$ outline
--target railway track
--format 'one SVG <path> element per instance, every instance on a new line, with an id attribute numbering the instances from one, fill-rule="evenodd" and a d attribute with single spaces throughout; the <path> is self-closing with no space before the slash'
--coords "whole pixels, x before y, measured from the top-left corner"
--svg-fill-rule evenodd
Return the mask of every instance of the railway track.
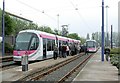
<path id="1" fill-rule="evenodd" d="M 12 68 L 17 66 L 16 65 L 14 61 L 13 62 L 13 57 L 11 56 L 4 56 L 6 57 L 1 57 L 0 60 L 0 69 L 4 70 Z"/>
<path id="2" fill-rule="evenodd" d="M 12 56 L 10 57 L 4 57 L 0 58 L 0 62 L 2 63 L 3 62 L 13 61 L 13 57 Z"/>
<path id="3" fill-rule="evenodd" d="M 70 60 L 67 60 L 59 64 L 52 67 L 50 67 L 47 69 L 43 71 L 39 72 L 37 72 L 33 74 L 30 76 L 19 79 L 19 81 L 51 81 L 62 82 L 66 80 L 75 70 L 76 72 L 76 68 L 77 70 L 81 65 L 87 61 L 88 61 L 88 60 L 92 55 L 93 54 L 89 55 L 84 55 L 83 57 L 83 54 L 81 54 L 79 55 L 74 57 L 69 59 Z"/>
<path id="4" fill-rule="evenodd" d="M 20 66 L 13 61 L 8 61 L 10 62 L 3 62 L 0 67 L 2 70 L 6 70 L 12 68 Z"/>
<path id="5" fill-rule="evenodd" d="M 62 83 L 63 82 L 73 73 L 83 64 L 93 55 L 90 55 L 82 61 L 77 65 L 69 72 L 60 79 L 59 78 L 58 83 Z"/>

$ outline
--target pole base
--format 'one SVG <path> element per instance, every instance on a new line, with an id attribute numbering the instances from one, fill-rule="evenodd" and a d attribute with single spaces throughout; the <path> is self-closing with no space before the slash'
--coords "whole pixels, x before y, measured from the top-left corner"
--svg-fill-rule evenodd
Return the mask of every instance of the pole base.
<path id="1" fill-rule="evenodd" d="M 26 65 L 22 65 L 22 71 L 28 71 L 28 64 Z"/>

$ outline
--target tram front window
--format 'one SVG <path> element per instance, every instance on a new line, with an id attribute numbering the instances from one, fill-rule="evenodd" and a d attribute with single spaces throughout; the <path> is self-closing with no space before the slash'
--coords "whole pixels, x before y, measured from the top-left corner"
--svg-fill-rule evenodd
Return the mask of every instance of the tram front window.
<path id="1" fill-rule="evenodd" d="M 26 32 L 22 33 L 18 34 L 18 35 L 16 39 L 15 48 L 15 50 L 28 50 L 29 44 L 33 34 L 31 33 L 27 33 Z"/>
<path id="2" fill-rule="evenodd" d="M 95 47 L 94 42 L 89 41 L 88 43 L 87 41 L 87 47 L 91 48 L 94 47 Z"/>

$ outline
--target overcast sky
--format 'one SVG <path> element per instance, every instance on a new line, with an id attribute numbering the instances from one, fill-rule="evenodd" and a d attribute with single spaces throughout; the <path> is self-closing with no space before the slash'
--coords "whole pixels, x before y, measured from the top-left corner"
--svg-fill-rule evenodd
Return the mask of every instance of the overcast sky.
<path id="1" fill-rule="evenodd" d="M 38 24 L 39 26 L 44 25 L 50 26 L 53 30 L 54 28 L 58 29 L 58 16 L 57 16 L 59 13 L 59 30 L 60 30 L 63 28 L 60 26 L 65 25 L 69 25 L 68 28 L 69 32 L 72 33 L 78 33 L 80 37 L 86 37 L 87 32 L 88 33 L 90 34 L 94 32 L 101 31 L 102 19 L 102 7 L 101 9 L 102 0 L 5 0 L 5 10 L 9 12 L 25 18 L 32 20 L 33 22 Z M 108 31 L 110 31 L 110 27 L 112 23 L 114 29 L 112 30 L 117 31 L 118 29 L 118 1 L 120 1 L 120 0 L 104 0 L 105 2 L 105 6 L 107 5 L 109 6 L 108 11 L 108 27 L 109 27 Z M 105 9 L 105 32 L 106 30 L 106 7 Z M 2 10 L 2 0 L 0 0 L 0 7 Z M 44 10 L 44 14 L 43 12 Z"/>

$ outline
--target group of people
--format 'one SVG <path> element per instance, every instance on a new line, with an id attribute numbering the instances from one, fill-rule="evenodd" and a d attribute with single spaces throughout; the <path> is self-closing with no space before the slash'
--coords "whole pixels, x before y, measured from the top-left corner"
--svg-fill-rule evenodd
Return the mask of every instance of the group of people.
<path id="1" fill-rule="evenodd" d="M 59 49 L 56 43 L 55 47 L 54 45 L 54 50 L 53 57 L 56 61 L 57 57 L 63 58 L 61 57 L 65 58 L 70 55 L 72 55 L 72 56 L 80 53 L 80 50 L 81 48 L 79 44 L 72 43 L 74 44 L 59 45 Z M 109 48 L 105 48 L 104 53 L 106 56 L 105 55 L 106 60 L 107 62 L 110 55 L 110 49 Z M 88 56 L 87 46 L 85 46 L 84 49 L 85 54 L 87 54 Z"/>
<path id="2" fill-rule="evenodd" d="M 59 45 L 59 48 L 56 44 L 54 47 L 54 50 L 53 57 L 56 61 L 57 57 L 64 58 L 65 58 L 70 55 L 72 55 L 72 56 L 80 53 L 80 45 L 78 44 L 73 44 L 75 43 L 68 45 L 69 44 L 63 45 Z"/>

